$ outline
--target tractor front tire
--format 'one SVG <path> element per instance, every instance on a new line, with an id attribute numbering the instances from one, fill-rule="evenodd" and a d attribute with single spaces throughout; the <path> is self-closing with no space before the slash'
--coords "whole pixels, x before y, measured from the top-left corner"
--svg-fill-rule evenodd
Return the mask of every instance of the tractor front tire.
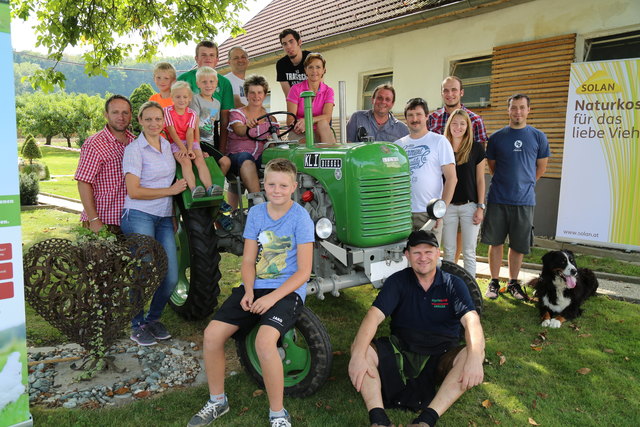
<path id="1" fill-rule="evenodd" d="M 442 260 L 441 270 L 443 271 L 456 276 L 463 280 L 468 289 L 477 311 L 478 315 L 482 316 L 483 306 L 483 297 L 479 287 L 474 277 L 466 270 L 462 267 L 452 262 Z"/>
<path id="2" fill-rule="evenodd" d="M 179 237 L 178 247 L 180 251 L 188 250 L 189 256 L 189 266 L 180 265 L 180 278 L 175 290 L 170 299 L 170 305 L 180 316 L 187 320 L 203 320 L 212 314 L 217 305 L 217 298 L 220 292 L 219 283 L 221 276 L 219 266 L 221 257 L 217 247 L 217 239 L 212 208 L 185 209 L 180 205 L 180 211 L 182 219 L 183 235 Z M 190 266 L 190 277 L 187 282 L 184 272 Z M 178 259 L 185 259 L 180 255 Z M 186 240 L 184 234 L 186 230 Z"/>
<path id="3" fill-rule="evenodd" d="M 294 328 L 287 332 L 278 343 L 278 349 L 282 359 L 284 375 L 284 394 L 288 396 L 303 397 L 313 394 L 323 385 L 329 376 L 332 366 L 332 348 L 329 336 L 324 326 L 318 317 L 308 307 L 304 306 Z M 241 362 L 250 375 L 260 387 L 264 387 L 261 367 L 255 347 L 255 340 L 259 326 L 258 324 L 249 334 L 236 340 L 236 349 Z"/>

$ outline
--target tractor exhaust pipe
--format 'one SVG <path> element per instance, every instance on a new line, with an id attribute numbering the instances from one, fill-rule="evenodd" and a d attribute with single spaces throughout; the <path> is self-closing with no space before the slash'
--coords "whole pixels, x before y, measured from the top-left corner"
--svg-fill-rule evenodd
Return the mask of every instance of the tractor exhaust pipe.
<path id="1" fill-rule="evenodd" d="M 346 81 L 339 81 L 339 121 L 340 139 L 340 143 L 343 144 L 347 143 L 346 136 L 346 125 L 347 121 L 346 108 Z"/>

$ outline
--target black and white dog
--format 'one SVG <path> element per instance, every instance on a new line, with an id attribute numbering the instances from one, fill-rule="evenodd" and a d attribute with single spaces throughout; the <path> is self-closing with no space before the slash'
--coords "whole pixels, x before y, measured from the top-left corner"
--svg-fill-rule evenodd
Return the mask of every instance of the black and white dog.
<path id="1" fill-rule="evenodd" d="M 560 251 L 550 251 L 542 257 L 543 269 L 539 277 L 528 284 L 535 288 L 535 295 L 538 299 L 537 304 L 542 320 L 541 327 L 559 328 L 565 320 L 574 319 L 582 314 L 581 304 L 588 298 L 596 294 L 598 283 L 596 276 L 589 268 L 577 268 L 573 252 L 566 250 Z"/>

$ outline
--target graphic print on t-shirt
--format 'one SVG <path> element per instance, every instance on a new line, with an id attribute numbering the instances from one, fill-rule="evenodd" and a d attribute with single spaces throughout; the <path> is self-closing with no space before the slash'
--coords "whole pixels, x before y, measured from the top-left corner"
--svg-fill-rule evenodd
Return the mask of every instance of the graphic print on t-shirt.
<path id="1" fill-rule="evenodd" d="M 213 110 L 206 107 L 202 109 L 200 116 L 200 125 L 199 127 L 202 133 L 203 130 L 207 135 L 213 134 L 214 124 L 215 120 L 218 115 L 218 110 Z"/>
<path id="2" fill-rule="evenodd" d="M 307 80 L 307 77 L 305 73 L 300 73 L 296 71 L 297 72 L 287 72 L 286 74 L 286 78 L 288 82 L 290 82 L 291 87 L 295 84 L 300 83 L 303 81 Z"/>
<path id="3" fill-rule="evenodd" d="M 256 264 L 256 277 L 263 279 L 273 279 L 279 277 L 281 273 L 287 266 L 286 262 L 287 254 L 292 248 L 292 236 L 286 236 L 278 237 L 272 230 L 264 230 L 258 236 L 258 254 Z"/>
<path id="4" fill-rule="evenodd" d="M 417 178 L 414 176 L 414 172 L 422 167 L 428 161 L 428 157 L 430 153 L 430 148 L 426 145 L 406 145 L 405 150 L 409 159 L 410 166 L 410 170 L 412 177 L 412 182 L 416 182 Z"/>

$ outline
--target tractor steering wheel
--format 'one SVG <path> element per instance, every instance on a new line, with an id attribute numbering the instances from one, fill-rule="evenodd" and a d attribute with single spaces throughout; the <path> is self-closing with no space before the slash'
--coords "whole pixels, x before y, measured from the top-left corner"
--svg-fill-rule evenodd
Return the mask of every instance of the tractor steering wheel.
<path id="1" fill-rule="evenodd" d="M 269 124 L 268 129 L 260 134 L 255 135 L 255 131 L 250 133 L 251 130 L 257 128 L 247 128 L 246 135 L 249 138 L 256 141 L 266 141 L 268 138 L 264 135 L 274 135 L 278 139 L 290 132 L 296 124 L 297 118 L 295 114 L 285 111 L 278 111 L 265 114 L 256 119 L 257 122 L 266 118 Z M 280 115 L 284 115 L 282 114 L 290 116 L 293 118 L 293 124 L 282 127 L 278 126 L 277 119 L 275 123 L 271 120 L 271 116 Z"/>

